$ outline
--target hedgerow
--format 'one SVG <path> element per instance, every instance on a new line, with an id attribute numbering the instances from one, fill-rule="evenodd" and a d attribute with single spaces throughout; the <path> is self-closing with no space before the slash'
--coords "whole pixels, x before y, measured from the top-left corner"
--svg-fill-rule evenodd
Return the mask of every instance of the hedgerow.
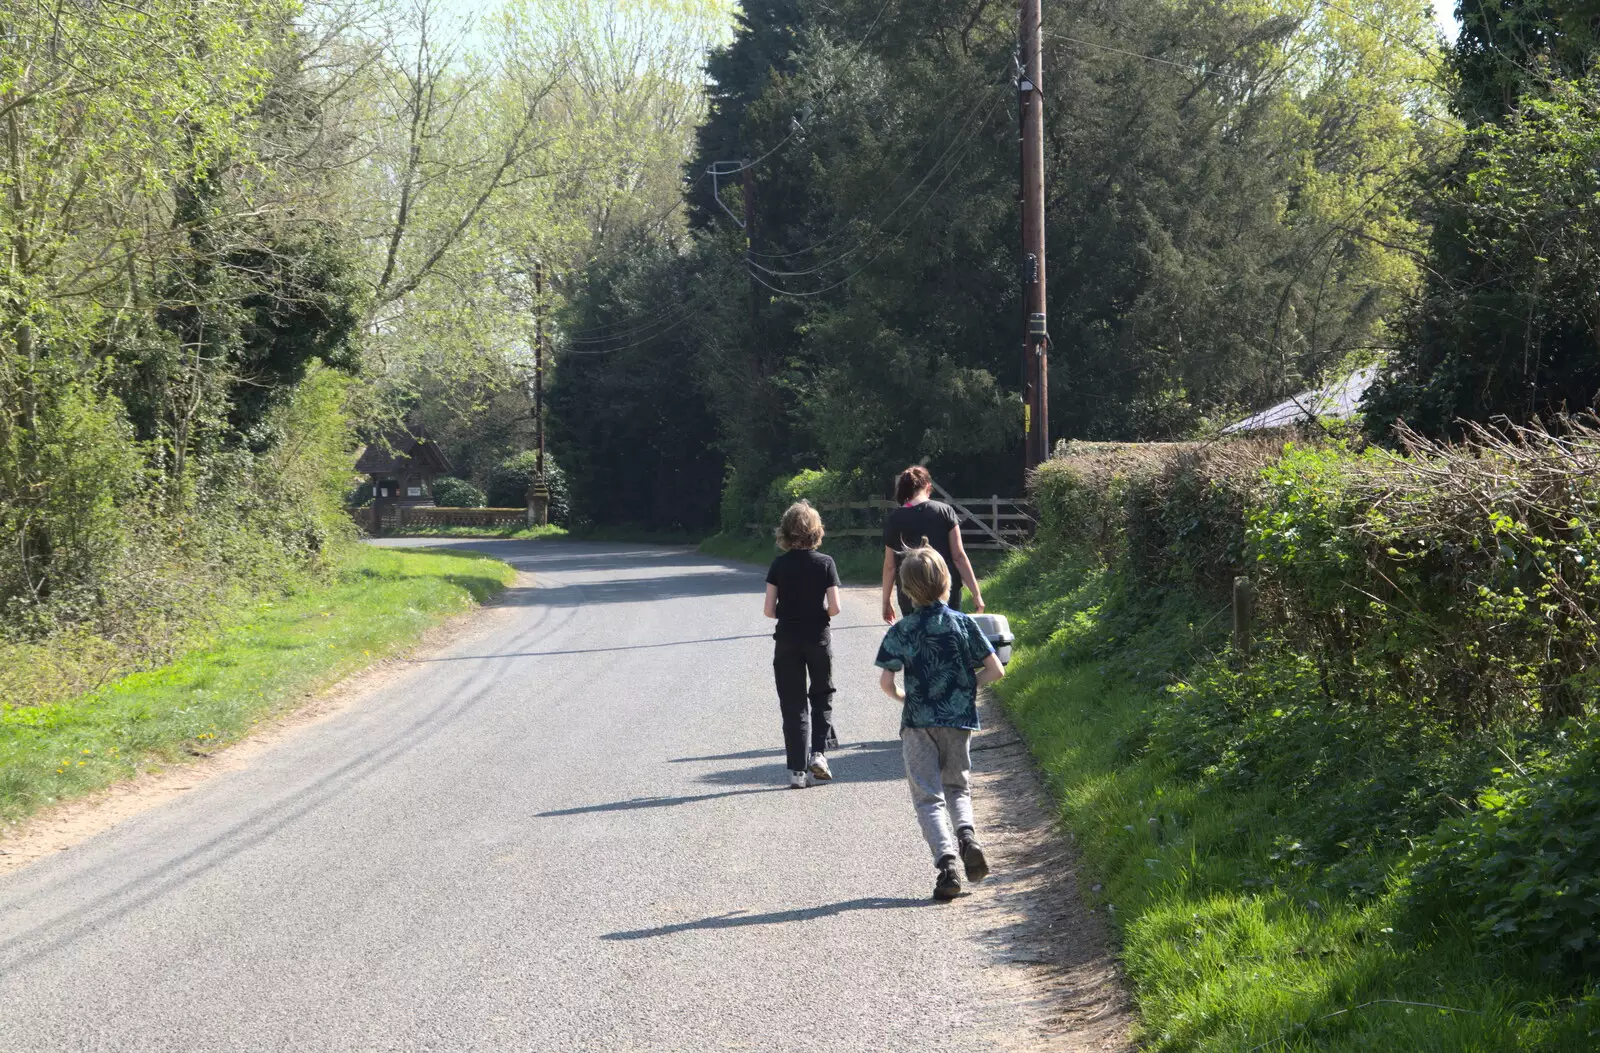
<path id="1" fill-rule="evenodd" d="M 1357 901 L 1390 895 L 1421 930 L 1466 919 L 1484 950 L 1513 963 L 1560 963 L 1563 988 L 1600 977 L 1600 790 L 1592 789 L 1600 751 L 1585 721 L 1595 706 L 1600 639 L 1600 544 L 1594 533 L 1600 498 L 1600 421 L 1565 417 L 1545 427 L 1473 427 L 1462 443 L 1440 443 L 1401 431 L 1397 450 L 1359 449 L 1338 440 L 1151 445 L 1079 444 L 1037 470 L 1032 485 L 1041 516 L 1039 549 L 1100 590 L 1093 606 L 1036 603 L 1021 627 L 1026 641 L 1058 643 L 1068 659 L 1101 656 L 1108 675 L 1159 680 L 1165 689 L 1126 744 L 1131 755 L 1160 754 L 1202 792 L 1267 792 L 1277 818 L 1275 851 L 1257 879 L 1265 886 L 1308 883 Z M 1257 598 L 1251 655 L 1233 653 L 1229 639 L 1231 589 L 1240 574 L 1252 579 Z"/>

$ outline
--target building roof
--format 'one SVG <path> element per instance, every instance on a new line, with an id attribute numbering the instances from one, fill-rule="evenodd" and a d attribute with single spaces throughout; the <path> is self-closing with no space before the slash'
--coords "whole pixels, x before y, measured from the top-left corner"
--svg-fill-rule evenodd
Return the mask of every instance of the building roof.
<path id="1" fill-rule="evenodd" d="M 437 443 L 428 439 L 420 428 L 413 431 L 399 429 L 388 432 L 380 440 L 365 447 L 355 462 L 355 470 L 363 474 L 378 475 L 393 474 L 413 469 L 432 474 L 448 474 L 452 469 L 450 463 Z"/>
<path id="2" fill-rule="evenodd" d="M 1318 418 L 1349 419 L 1359 412 L 1361 398 L 1377 377 L 1377 367 L 1368 365 L 1324 386 L 1307 391 L 1272 406 L 1224 428 L 1224 434 L 1284 427 Z"/>

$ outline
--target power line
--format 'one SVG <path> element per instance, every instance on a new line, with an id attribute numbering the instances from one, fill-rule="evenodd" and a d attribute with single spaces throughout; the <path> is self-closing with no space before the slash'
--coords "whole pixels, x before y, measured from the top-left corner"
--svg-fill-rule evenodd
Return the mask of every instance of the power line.
<path id="1" fill-rule="evenodd" d="M 947 109 L 945 114 L 916 152 L 910 155 L 906 162 L 890 180 L 885 181 L 879 193 L 863 211 L 872 211 L 889 194 L 892 188 L 911 168 L 933 142 L 938 133 L 955 118 L 959 110 Z M 753 249 L 748 250 L 749 255 L 767 260 L 778 261 L 815 251 L 849 234 L 848 230 L 836 230 L 810 245 L 794 250 L 778 253 L 768 253 Z M 944 111 L 944 103 L 962 91 L 984 86 L 968 82 L 958 84 L 934 103 L 935 107 Z"/>
<path id="2" fill-rule="evenodd" d="M 1045 35 L 1053 39 L 1058 39 L 1125 56 L 1165 65 L 1183 70 L 1187 72 L 1197 73 L 1201 71 L 1191 64 L 1182 63 L 1147 54 L 1127 50 L 1055 32 L 1047 32 Z"/>
<path id="3" fill-rule="evenodd" d="M 781 295 L 799 298 L 807 298 L 824 294 L 845 284 L 866 270 L 891 247 L 894 241 L 907 232 L 921 215 L 937 198 L 939 193 L 954 175 L 960 166 L 953 164 L 922 205 L 909 217 L 904 226 L 884 243 L 880 249 L 853 271 L 831 284 L 819 289 L 801 292 L 783 289 L 766 281 L 754 270 L 747 265 L 747 272 L 761 285 Z M 982 120 L 987 121 L 1002 100 L 996 99 Z"/>
<path id="4" fill-rule="evenodd" d="M 764 161 L 779 150 L 804 129 L 798 123 L 792 120 L 790 132 L 773 147 L 753 160 L 736 163 L 738 167 L 717 171 L 717 175 L 736 175 Z M 865 45 L 868 39 L 876 29 L 893 0 L 884 0 L 874 20 L 853 47 L 850 56 L 846 62 L 846 66 L 852 65 Z M 825 95 L 836 87 L 840 76 L 836 75 L 823 94 Z"/>
<path id="5" fill-rule="evenodd" d="M 944 165 L 954 151 L 965 143 L 988 118 L 993 113 L 994 105 L 992 105 L 972 131 L 961 134 L 951 143 L 923 177 L 901 200 L 889 213 L 876 222 L 875 227 L 885 224 L 901 210 Z M 810 268 L 793 271 L 782 271 L 767 267 L 747 257 L 747 264 L 775 277 L 799 277 L 819 272 L 840 262 L 869 245 L 873 236 L 882 236 L 879 231 L 858 241 L 855 245 L 829 260 Z M 960 124 L 964 130 L 985 100 L 981 97 Z"/>

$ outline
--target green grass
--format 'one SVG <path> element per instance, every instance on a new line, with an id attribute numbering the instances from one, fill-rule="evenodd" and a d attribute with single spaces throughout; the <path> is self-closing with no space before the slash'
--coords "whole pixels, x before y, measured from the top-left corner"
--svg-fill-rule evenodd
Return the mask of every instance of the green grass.
<path id="1" fill-rule="evenodd" d="M 474 538 L 530 540 L 545 538 L 568 537 L 568 531 L 560 526 L 548 525 L 532 527 L 516 524 L 508 524 L 501 527 L 445 526 L 425 527 L 413 527 L 395 532 L 394 536 L 436 538 Z"/>
<path id="2" fill-rule="evenodd" d="M 394 536 L 531 540 L 546 538 L 563 538 L 585 541 L 675 545 L 692 545 L 698 543 L 700 535 L 677 531 L 667 531 L 621 526 L 591 526 L 576 528 L 568 528 L 552 525 L 530 528 L 514 524 L 498 528 L 457 526 L 443 527 L 415 527 L 396 532 Z"/>
<path id="3" fill-rule="evenodd" d="M 93 693 L 53 704 L 0 709 L 0 819 L 14 820 L 51 803 L 96 790 L 147 767 L 202 754 L 242 737 L 260 720 L 287 707 L 306 692 L 366 666 L 414 641 L 424 629 L 501 591 L 515 575 L 509 566 L 474 553 L 359 547 L 332 582 L 253 607 L 236 624 L 221 631 L 214 643 L 156 670 L 131 675 Z"/>
<path id="4" fill-rule="evenodd" d="M 1141 1040 L 1154 1051 L 1438 1051 L 1589 1051 L 1600 1047 L 1600 1002 L 1557 998 L 1551 977 L 1485 956 L 1465 928 L 1429 929 L 1411 918 L 1395 882 L 1366 898 L 1348 897 L 1322 886 L 1315 870 L 1299 874 L 1288 838 L 1293 832 L 1277 794 L 1261 787 L 1235 792 L 1182 777 L 1174 763 L 1149 748 L 1149 716 L 1165 700 L 1164 688 L 1136 671 L 1151 666 L 1154 651 L 1181 665 L 1184 649 L 1202 637 L 1197 619 L 1155 615 L 1142 632 L 1108 633 L 1101 620 L 1106 584 L 1096 576 L 1057 566 L 1035 553 L 1015 556 L 985 589 L 993 608 L 1006 610 L 1023 641 L 998 691 L 1045 773 L 1083 860 L 1085 899 L 1113 923 L 1142 1020 Z M 1377 871 L 1398 874 L 1398 857 L 1372 860 Z"/>
<path id="5" fill-rule="evenodd" d="M 833 557 L 841 579 L 844 583 L 877 585 L 881 582 L 883 548 L 875 543 L 865 543 L 853 538 L 830 542 L 825 538 L 821 550 Z M 780 551 L 772 539 L 743 534 L 721 533 L 705 539 L 699 544 L 699 550 L 706 554 L 761 565 L 767 565 Z M 1000 564 L 1000 553 L 985 551 L 969 552 L 974 572 L 980 576 Z"/>

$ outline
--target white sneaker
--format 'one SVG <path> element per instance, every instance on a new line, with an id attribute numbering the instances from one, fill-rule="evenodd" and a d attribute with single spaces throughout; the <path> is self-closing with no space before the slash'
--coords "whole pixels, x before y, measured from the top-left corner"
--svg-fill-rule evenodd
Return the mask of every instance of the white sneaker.
<path id="1" fill-rule="evenodd" d="M 790 771 L 789 776 L 789 788 L 794 789 L 798 789 L 807 788 L 810 784 L 807 772 L 803 771 Z"/>
<path id="2" fill-rule="evenodd" d="M 833 778 L 826 756 L 821 753 L 814 753 L 810 759 L 809 771 L 813 778 L 819 781 L 829 781 Z"/>

